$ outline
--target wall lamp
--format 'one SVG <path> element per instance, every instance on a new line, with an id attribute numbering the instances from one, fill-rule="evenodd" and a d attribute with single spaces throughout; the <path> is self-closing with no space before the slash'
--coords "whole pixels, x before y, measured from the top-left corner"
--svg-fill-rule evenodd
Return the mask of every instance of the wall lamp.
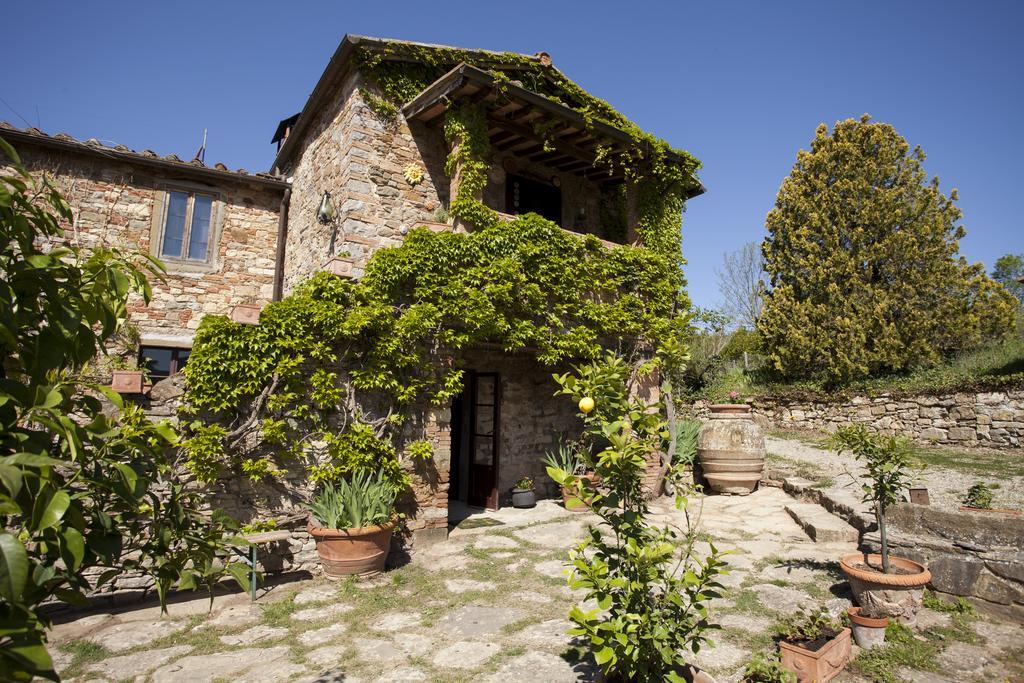
<path id="1" fill-rule="evenodd" d="M 317 218 L 320 223 L 325 224 L 329 224 L 334 219 L 335 213 L 334 207 L 331 201 L 331 196 L 328 191 L 324 191 L 321 203 L 317 213 Z"/>

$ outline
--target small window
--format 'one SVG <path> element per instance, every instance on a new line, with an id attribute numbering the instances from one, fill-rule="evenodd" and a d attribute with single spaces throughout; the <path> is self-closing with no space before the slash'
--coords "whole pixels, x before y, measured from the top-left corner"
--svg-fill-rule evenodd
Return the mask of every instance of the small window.
<path id="1" fill-rule="evenodd" d="M 185 365 L 190 354 L 190 349 L 184 348 L 149 346 L 141 346 L 139 357 L 139 367 L 147 371 L 151 382 L 157 382 L 181 371 Z"/>
<path id="2" fill-rule="evenodd" d="M 175 190 L 169 190 L 167 194 L 166 206 L 160 252 L 160 257 L 188 261 L 207 262 L 210 250 L 211 222 L 215 197 L 199 193 Z"/>

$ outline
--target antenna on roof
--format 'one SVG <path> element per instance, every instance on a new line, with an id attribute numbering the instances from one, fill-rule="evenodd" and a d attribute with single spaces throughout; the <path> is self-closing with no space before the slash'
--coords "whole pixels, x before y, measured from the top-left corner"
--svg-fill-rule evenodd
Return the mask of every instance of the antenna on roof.
<path id="1" fill-rule="evenodd" d="M 205 164 L 205 151 L 207 139 L 207 129 L 204 128 L 203 140 L 201 145 L 194 156 L 193 161 L 197 160 L 201 163 Z"/>

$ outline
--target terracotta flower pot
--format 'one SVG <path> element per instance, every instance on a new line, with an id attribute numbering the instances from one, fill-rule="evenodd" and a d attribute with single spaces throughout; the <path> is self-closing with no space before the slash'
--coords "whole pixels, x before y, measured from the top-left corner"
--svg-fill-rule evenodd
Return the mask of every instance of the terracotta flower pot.
<path id="1" fill-rule="evenodd" d="M 888 623 L 888 618 L 873 618 L 861 615 L 862 607 L 849 607 L 847 612 L 852 624 L 853 637 L 858 646 L 864 649 L 869 649 L 884 644 L 885 638 L 885 633 Z"/>
<path id="2" fill-rule="evenodd" d="M 382 572 L 386 562 L 395 525 L 394 520 L 382 525 L 351 529 L 332 529 L 316 526 L 311 517 L 307 529 L 315 540 L 319 558 L 327 578 L 339 578 L 352 575 L 369 576 Z"/>
<path id="3" fill-rule="evenodd" d="M 823 683 L 830 680 L 843 671 L 851 656 L 851 630 L 845 627 L 840 633 L 816 650 L 806 649 L 800 645 L 783 640 L 779 642 L 781 666 L 797 675 L 798 683 Z"/>
<path id="4" fill-rule="evenodd" d="M 563 504 L 566 509 L 572 512 L 579 513 L 589 512 L 591 504 L 593 499 L 582 499 L 565 487 L 562 487 Z M 600 477 L 594 472 L 589 472 L 579 476 L 580 478 L 586 480 L 593 489 L 600 481 Z M 579 501 L 574 503 L 570 506 L 571 501 Z"/>
<path id="5" fill-rule="evenodd" d="M 752 418 L 749 404 L 717 404 L 710 406 L 712 418 L 701 426 L 697 441 L 697 455 L 703 476 L 712 491 L 722 494 L 747 495 L 755 490 L 761 478 L 764 467 L 765 449 L 764 437 L 758 425 Z"/>
<path id="6" fill-rule="evenodd" d="M 891 618 L 899 618 L 910 625 L 914 623 L 923 599 L 923 589 L 931 581 L 931 573 L 925 566 L 904 558 L 890 556 L 890 565 L 900 573 L 885 574 L 881 570 L 881 556 L 877 554 L 854 553 L 843 557 L 840 562 L 840 567 L 848 579 L 857 604 L 870 614 L 882 615 Z"/>

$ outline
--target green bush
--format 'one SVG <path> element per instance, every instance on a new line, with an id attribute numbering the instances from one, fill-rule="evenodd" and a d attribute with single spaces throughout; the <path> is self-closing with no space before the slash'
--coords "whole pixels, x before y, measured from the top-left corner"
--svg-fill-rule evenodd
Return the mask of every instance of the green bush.
<path id="1" fill-rule="evenodd" d="M 783 668 L 777 650 L 769 653 L 761 652 L 757 653 L 746 666 L 742 673 L 742 683 L 797 683 L 797 678 L 794 673 Z"/>
<path id="2" fill-rule="evenodd" d="M 990 486 L 983 482 L 977 482 L 969 488 L 961 503 L 965 506 L 982 509 L 991 509 L 994 496 L 994 492 Z"/>

